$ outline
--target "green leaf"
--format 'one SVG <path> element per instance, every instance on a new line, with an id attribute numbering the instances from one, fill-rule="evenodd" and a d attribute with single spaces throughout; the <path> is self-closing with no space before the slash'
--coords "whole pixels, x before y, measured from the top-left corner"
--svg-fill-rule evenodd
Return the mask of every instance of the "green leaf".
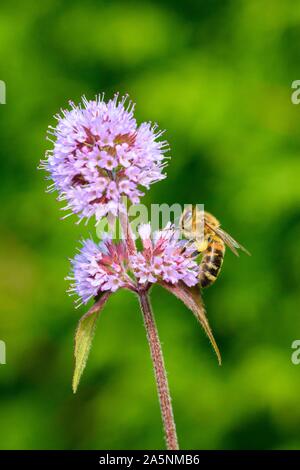
<path id="1" fill-rule="evenodd" d="M 76 331 L 75 338 L 75 346 L 74 350 L 75 362 L 75 366 L 72 385 L 73 392 L 76 393 L 79 383 L 81 376 L 86 365 L 87 360 L 95 331 L 97 319 L 101 310 L 104 306 L 111 293 L 106 291 L 99 299 L 91 308 L 80 320 Z"/>
<path id="2" fill-rule="evenodd" d="M 175 285 L 165 282 L 161 282 L 161 285 L 181 300 L 194 314 L 202 326 L 208 337 L 218 358 L 219 366 L 222 363 L 221 356 L 219 349 L 215 340 L 207 318 L 204 304 L 202 300 L 201 292 L 199 286 L 188 287 L 182 281 Z"/>

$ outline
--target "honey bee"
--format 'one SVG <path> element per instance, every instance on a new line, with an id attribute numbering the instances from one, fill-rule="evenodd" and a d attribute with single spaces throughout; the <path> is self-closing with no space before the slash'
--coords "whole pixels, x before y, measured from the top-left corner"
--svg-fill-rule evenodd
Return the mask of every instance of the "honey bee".
<path id="1" fill-rule="evenodd" d="M 190 206 L 185 209 L 180 219 L 179 225 L 180 229 L 184 236 L 193 242 L 198 252 L 202 254 L 202 258 L 200 263 L 199 278 L 199 283 L 202 289 L 211 285 L 216 281 L 222 266 L 225 253 L 226 244 L 236 256 L 239 256 L 238 249 L 250 255 L 247 250 L 220 227 L 220 222 L 210 213 L 202 211 L 195 206 Z"/>

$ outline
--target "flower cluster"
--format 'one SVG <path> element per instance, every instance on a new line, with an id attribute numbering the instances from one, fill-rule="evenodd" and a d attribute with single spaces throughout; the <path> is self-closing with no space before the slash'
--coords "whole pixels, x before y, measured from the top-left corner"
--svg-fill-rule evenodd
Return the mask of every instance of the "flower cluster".
<path id="1" fill-rule="evenodd" d="M 107 291 L 115 292 L 120 287 L 132 286 L 131 280 L 126 272 L 128 261 L 127 249 L 124 242 L 114 243 L 108 239 L 97 244 L 90 239 L 82 241 L 82 247 L 80 251 L 71 262 L 73 267 L 73 272 L 67 279 L 73 281 L 69 290 L 71 295 L 77 293 L 79 306 L 83 303 L 87 303 L 92 297 L 96 297 L 100 292 Z"/>
<path id="2" fill-rule="evenodd" d="M 134 254 L 128 254 L 125 242 L 114 243 L 109 239 L 97 244 L 89 239 L 83 242 L 83 246 L 81 250 L 72 261 L 73 269 L 73 275 L 68 278 L 74 281 L 70 289 L 70 293 L 76 293 L 84 304 L 93 297 L 96 297 L 101 292 L 108 290 L 112 292 L 123 286 L 136 291 L 138 287 L 164 281 L 176 285 L 180 280 L 190 287 L 198 283 L 199 267 L 195 260 L 195 248 L 187 242 L 179 239 L 179 234 L 173 227 L 168 226 L 163 230 L 154 233 L 153 240 L 150 236 L 151 230 L 150 224 L 140 225 L 139 231 L 143 244 L 143 250 Z"/>
<path id="3" fill-rule="evenodd" d="M 154 232 L 153 241 L 150 237 L 151 233 L 151 228 L 150 224 L 144 224 L 139 227 L 139 231 L 143 244 L 143 251 L 131 257 L 131 264 L 134 274 L 140 284 L 153 283 L 163 281 L 173 284 L 183 281 L 188 286 L 192 286 L 198 283 L 199 267 L 195 260 L 195 247 L 184 240 L 179 240 L 179 232 L 173 228 L 169 223 L 164 230 Z"/>
<path id="4" fill-rule="evenodd" d="M 48 178 L 54 181 L 48 190 L 59 190 L 59 199 L 68 202 L 64 209 L 78 215 L 80 220 L 95 216 L 97 221 L 104 216 L 121 216 L 120 210 L 125 210 L 122 203 L 123 196 L 127 196 L 132 203 L 138 203 L 143 193 L 140 188 L 148 188 L 151 184 L 164 178 L 163 170 L 166 163 L 165 153 L 168 149 L 167 142 L 158 140 L 162 134 L 152 123 L 143 123 L 138 126 L 133 114 L 134 106 L 125 96 L 119 100 L 117 95 L 106 103 L 102 94 L 91 101 L 83 97 L 82 103 L 77 106 L 70 101 L 71 108 L 54 117 L 58 120 L 56 127 L 50 127 L 49 132 L 53 137 L 53 149 L 47 153 L 41 166 L 49 173 Z M 153 283 L 160 282 L 175 284 L 182 280 L 188 287 L 198 283 L 198 266 L 195 260 L 195 249 L 188 243 L 179 239 L 179 234 L 169 225 L 164 230 L 156 232 L 152 238 L 150 224 L 143 224 L 139 230 L 143 245 L 143 250 L 137 252 L 133 238 L 117 243 L 107 239 L 97 244 L 91 240 L 84 241 L 82 248 L 72 261 L 73 271 L 70 291 L 77 294 L 83 303 L 105 291 L 113 292 L 123 286 L 137 291 L 141 286 L 147 288 Z"/>
<path id="5" fill-rule="evenodd" d="M 168 149 L 167 142 L 158 140 L 163 133 L 150 123 L 142 123 L 139 127 L 133 115 L 134 105 L 130 102 L 126 103 L 126 96 L 119 100 L 117 95 L 106 103 L 101 95 L 91 102 L 84 98 L 78 107 L 70 101 L 71 109 L 62 111 L 62 115 L 55 116 L 58 121 L 57 126 L 49 128 L 49 132 L 54 138 L 53 142 L 54 148 L 46 153 L 46 157 L 41 166 L 49 172 L 49 179 L 53 179 L 53 184 L 49 186 L 49 191 L 58 190 L 59 194 L 59 200 L 65 200 L 67 204 L 64 209 L 79 215 L 80 220 L 95 215 L 97 220 L 108 214 L 117 215 L 121 202 L 122 196 L 127 196 L 132 203 L 138 203 L 143 193 L 140 188 L 148 188 L 151 184 L 164 178 L 163 169 L 165 165 L 165 153 Z"/>

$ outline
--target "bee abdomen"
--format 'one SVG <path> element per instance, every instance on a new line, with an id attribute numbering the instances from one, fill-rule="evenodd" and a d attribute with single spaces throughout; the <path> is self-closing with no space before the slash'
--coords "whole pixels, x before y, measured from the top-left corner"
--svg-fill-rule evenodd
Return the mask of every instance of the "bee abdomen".
<path id="1" fill-rule="evenodd" d="M 199 281 L 202 288 L 208 287 L 213 284 L 216 280 L 220 272 L 222 265 L 225 251 L 225 247 L 224 243 L 220 240 L 213 240 L 208 246 L 204 254 L 200 264 L 200 268 Z"/>

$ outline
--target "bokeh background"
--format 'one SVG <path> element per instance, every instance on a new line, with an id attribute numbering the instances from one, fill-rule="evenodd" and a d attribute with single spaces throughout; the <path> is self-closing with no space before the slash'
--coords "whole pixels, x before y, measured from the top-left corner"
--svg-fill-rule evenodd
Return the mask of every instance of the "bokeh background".
<path id="1" fill-rule="evenodd" d="M 167 180 L 153 186 L 144 199 L 144 203 L 202 203 L 223 221 L 223 226 L 252 252 L 253 256 L 236 258 L 228 251 L 220 280 L 204 293 L 208 316 L 223 355 L 223 366 L 219 368 L 209 343 L 191 313 L 176 299 L 159 287 L 153 288 L 152 299 L 166 360 L 181 448 L 190 449 L 300 449 L 300 366 L 291 364 L 292 342 L 300 337 L 299 305 L 300 255 L 300 180 L 300 107 L 291 103 L 291 82 L 299 78 L 300 4 L 294 1 L 266 0 L 107 1 L 10 1 L 0 5 L 0 78 L 7 84 L 7 105 L 0 105 L 1 213 L 1 300 L 0 337 L 7 345 L 7 365 L 0 365 L 0 448 L 5 449 L 164 449 L 162 428 L 148 348 L 136 297 L 121 291 L 112 297 L 100 318 L 89 361 L 76 396 L 72 395 L 73 337 L 76 324 L 86 309 L 75 310 L 64 280 L 79 238 L 95 228 L 75 225 L 76 217 L 60 221 L 61 212 L 53 194 L 45 194 L 46 182 L 36 168 L 49 144 L 45 139 L 46 127 L 54 122 L 52 116 L 71 99 L 78 102 L 83 93 L 89 98 L 104 90 L 109 98 L 115 91 L 128 92 L 136 104 L 137 119 L 157 121 L 166 132 L 172 151 Z"/>

